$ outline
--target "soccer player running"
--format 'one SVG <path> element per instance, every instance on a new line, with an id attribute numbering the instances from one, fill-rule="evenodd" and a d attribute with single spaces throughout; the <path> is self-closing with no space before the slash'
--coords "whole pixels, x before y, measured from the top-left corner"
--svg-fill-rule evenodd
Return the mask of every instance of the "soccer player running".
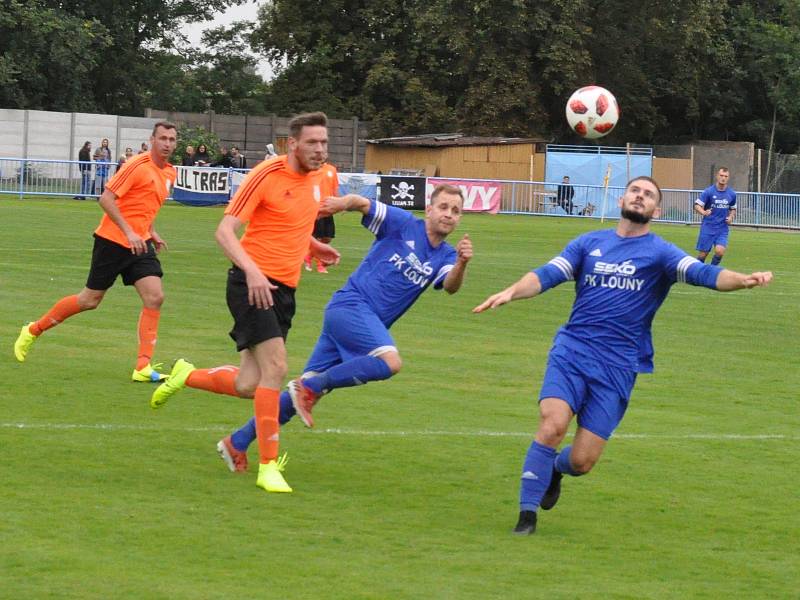
<path id="1" fill-rule="evenodd" d="M 323 112 L 296 115 L 289 123 L 288 154 L 260 163 L 245 178 L 226 210 L 216 232 L 216 240 L 233 265 L 228 272 L 227 303 L 234 320 L 231 336 L 240 355 L 240 365 L 198 370 L 183 358 L 175 362 L 168 380 L 153 392 L 150 403 L 153 408 L 159 408 L 174 394 L 185 386 L 254 400 L 255 421 L 260 453 L 260 463 L 257 485 L 269 492 L 292 492 L 282 474 L 285 461 L 278 459 L 279 441 L 279 394 L 287 369 L 285 342 L 295 311 L 295 289 L 298 284 L 304 256 L 309 251 L 325 264 L 337 264 L 340 255 L 334 249 L 313 239 L 312 234 L 321 199 L 336 193 L 338 178 L 335 168 L 326 164 L 328 143 L 327 118 Z M 240 241 L 236 232 L 246 223 L 245 231 Z"/>
<path id="2" fill-rule="evenodd" d="M 440 185 L 434 189 L 423 221 L 407 211 L 356 195 L 327 198 L 320 209 L 323 214 L 334 214 L 345 210 L 362 212 L 362 225 L 375 234 L 376 240 L 363 260 L 341 289 L 334 293 L 325 310 L 322 331 L 300 378 L 291 381 L 280 397 L 280 423 L 284 424 L 297 413 L 306 426 L 313 427 L 312 409 L 322 395 L 336 389 L 387 379 L 400 371 L 401 359 L 388 328 L 407 311 L 429 286 L 455 294 L 462 285 L 467 265 L 473 254 L 472 242 L 466 233 L 454 247 L 444 241 L 457 226 L 462 216 L 463 196 L 459 187 Z M 252 419 L 242 428 L 220 441 L 217 449 L 231 471 L 247 471 L 247 449 L 257 433 Z"/>
<path id="3" fill-rule="evenodd" d="M 714 256 L 711 261 L 711 265 L 718 265 L 724 256 L 728 243 L 729 225 L 733 222 L 736 212 L 736 192 L 728 187 L 729 169 L 721 166 L 716 175 L 716 183 L 704 190 L 693 206 L 694 211 L 703 216 L 696 246 L 698 252 L 697 259 L 703 263 L 713 246 Z"/>
<path id="4" fill-rule="evenodd" d="M 134 286 L 143 303 L 138 324 L 138 354 L 132 377 L 135 382 L 161 381 L 167 377 L 157 372 L 157 367 L 150 364 L 156 343 L 160 312 L 164 297 L 162 282 L 163 272 L 156 254 L 168 246 L 153 228 L 154 220 L 176 179 L 176 170 L 168 161 L 176 146 L 176 126 L 171 123 L 162 121 L 155 124 L 150 139 L 150 150 L 131 159 L 106 185 L 98 201 L 105 213 L 95 233 L 91 265 L 85 288 L 77 294 L 63 297 L 38 320 L 23 326 L 14 346 L 16 360 L 24 362 L 32 345 L 44 332 L 80 312 L 97 308 L 120 274 L 125 286 Z"/>
<path id="5" fill-rule="evenodd" d="M 652 320 L 674 282 L 683 282 L 720 291 L 729 291 L 768 285 L 772 279 L 772 272 L 738 273 L 702 263 L 650 231 L 650 219 L 659 217 L 661 190 L 650 177 L 636 177 L 629 182 L 619 202 L 621 217 L 616 229 L 585 233 L 569 243 L 559 256 L 524 276 L 512 286 L 491 296 L 472 311 L 479 313 L 519 299 L 530 298 L 566 281 L 575 280 L 576 296 L 569 320 L 556 334 L 539 396 L 540 419 L 536 435 L 527 452 L 522 470 L 519 519 L 513 533 L 532 534 L 536 528 L 538 507 L 549 511 L 559 499 L 562 475 L 578 476 L 588 473 L 599 459 L 608 440 L 623 417 L 638 373 L 653 372 Z M 577 428 L 573 443 L 556 452 L 572 420 L 577 414 Z"/>

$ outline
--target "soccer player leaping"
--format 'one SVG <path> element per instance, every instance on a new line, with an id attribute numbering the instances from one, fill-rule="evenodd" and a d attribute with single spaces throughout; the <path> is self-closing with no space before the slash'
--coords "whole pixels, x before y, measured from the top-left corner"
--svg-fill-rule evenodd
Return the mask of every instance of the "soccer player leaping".
<path id="1" fill-rule="evenodd" d="M 443 185 L 435 189 L 424 220 L 415 218 L 411 213 L 354 195 L 325 198 L 320 207 L 321 214 L 334 214 L 344 210 L 361 212 L 363 225 L 376 235 L 376 240 L 362 262 L 343 287 L 334 294 L 325 310 L 323 329 L 302 376 L 290 382 L 289 390 L 280 394 L 280 425 L 298 413 L 307 426 L 313 426 L 312 409 L 322 394 L 336 389 L 389 378 L 401 369 L 400 355 L 389 332 L 390 326 L 411 307 L 416 300 L 430 285 L 454 293 L 461 287 L 468 262 L 472 256 L 472 244 L 467 234 L 453 247 L 444 240 L 459 224 L 464 199 L 459 188 Z M 251 419 L 244 427 L 219 442 L 216 448 L 232 472 L 247 471 L 247 449 L 258 433 L 258 419 Z"/>
<path id="2" fill-rule="evenodd" d="M 653 372 L 653 349 L 650 323 L 673 283 L 683 282 L 720 291 L 729 291 L 768 285 L 772 279 L 771 271 L 743 274 L 704 264 L 650 232 L 650 219 L 658 217 L 662 191 L 650 177 L 637 177 L 629 182 L 619 202 L 621 218 L 615 230 L 596 231 L 579 236 L 547 264 L 527 274 L 507 289 L 493 295 L 472 310 L 479 313 L 515 300 L 533 297 L 568 280 L 576 280 L 576 296 L 569 320 L 556 334 L 539 396 L 540 421 L 535 437 L 527 452 L 522 470 L 519 519 L 513 533 L 532 534 L 536 530 L 538 508 L 551 509 L 559 499 L 562 475 L 578 476 L 588 473 L 599 459 L 608 440 L 623 417 L 638 373 Z M 573 443 L 556 452 L 576 414 L 578 426 Z"/>
<path id="3" fill-rule="evenodd" d="M 333 214 L 344 210 L 361 212 L 363 225 L 376 235 L 376 240 L 359 266 L 341 289 L 334 293 L 325 310 L 322 331 L 300 378 L 291 381 L 280 397 L 280 424 L 285 423 L 297 414 L 306 426 L 313 427 L 312 409 L 321 396 L 335 389 L 387 379 L 398 373 L 401 367 L 400 355 L 389 332 L 391 325 L 406 312 L 429 286 L 455 294 L 460 288 L 473 252 L 472 243 L 466 233 L 454 247 L 444 241 L 460 222 L 464 196 L 457 186 L 441 185 L 434 188 L 424 221 L 405 211 L 355 195 L 325 199 L 320 213 Z M 252 418 L 246 425 L 218 443 L 218 452 L 232 471 L 244 471 L 247 467 L 246 450 L 255 437 L 255 425 Z"/>
<path id="4" fill-rule="evenodd" d="M 156 254 L 167 246 L 153 228 L 154 220 L 176 179 L 176 170 L 168 161 L 177 144 L 175 124 L 161 121 L 155 124 L 150 140 L 150 150 L 130 160 L 109 181 L 98 201 L 105 213 L 94 235 L 94 245 L 90 270 L 85 287 L 77 294 L 67 296 L 59 300 L 40 319 L 23 326 L 14 346 L 15 357 L 19 362 L 24 362 L 34 342 L 46 331 L 78 313 L 97 308 L 108 290 L 120 274 L 126 286 L 134 286 L 143 303 L 138 324 L 139 344 L 137 361 L 131 379 L 138 382 L 159 381 L 166 378 L 155 369 L 160 365 L 150 365 L 156 342 L 161 307 L 164 299 L 161 266 Z"/>

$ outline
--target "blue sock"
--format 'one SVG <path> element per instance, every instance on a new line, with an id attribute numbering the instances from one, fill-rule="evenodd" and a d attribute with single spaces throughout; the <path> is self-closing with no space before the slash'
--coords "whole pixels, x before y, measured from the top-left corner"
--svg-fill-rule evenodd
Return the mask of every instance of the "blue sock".
<path id="1" fill-rule="evenodd" d="M 280 405 L 279 420 L 279 424 L 282 425 L 288 422 L 296 413 L 295 409 L 288 391 L 286 390 L 281 392 L 279 400 Z"/>
<path id="2" fill-rule="evenodd" d="M 387 363 L 378 357 L 364 356 L 350 360 L 331 368 L 325 372 L 303 380 L 303 384 L 317 394 L 335 389 L 360 385 L 373 381 L 388 379 L 392 373 Z"/>
<path id="3" fill-rule="evenodd" d="M 246 451 L 251 443 L 256 439 L 256 432 L 255 419 L 251 418 L 245 425 L 231 435 L 231 441 L 234 448 L 240 451 Z"/>
<path id="4" fill-rule="evenodd" d="M 231 441 L 234 448 L 240 451 L 246 451 L 251 443 L 257 438 L 256 434 L 255 419 L 251 418 L 245 425 L 231 435 Z M 279 424 L 282 425 L 289 421 L 296 413 L 288 392 L 284 390 L 280 396 L 280 407 Z"/>
<path id="5" fill-rule="evenodd" d="M 698 255 L 696 258 L 700 261 L 700 262 L 705 263 L 705 261 L 706 257 L 702 257 Z"/>
<path id="6" fill-rule="evenodd" d="M 570 460 L 572 446 L 570 445 L 562 449 L 557 456 L 555 462 L 555 470 L 561 473 L 572 476 L 579 476 L 583 473 L 576 472 L 572 467 Z"/>
<path id="7" fill-rule="evenodd" d="M 520 491 L 520 510 L 537 511 L 542 498 L 550 483 L 556 453 L 555 449 L 540 444 L 534 440 L 528 449 L 524 463 Z"/>
<path id="8" fill-rule="evenodd" d="M 711 261 L 711 265 L 719 265 L 723 257 L 715 254 Z"/>

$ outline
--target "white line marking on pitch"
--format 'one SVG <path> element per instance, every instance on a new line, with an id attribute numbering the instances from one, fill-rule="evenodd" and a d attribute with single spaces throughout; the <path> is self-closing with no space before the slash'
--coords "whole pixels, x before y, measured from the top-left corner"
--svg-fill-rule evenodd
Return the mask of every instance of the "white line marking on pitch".
<path id="1" fill-rule="evenodd" d="M 510 432 L 481 430 L 465 431 L 425 430 L 361 430 L 333 428 L 311 430 L 310 433 L 318 435 L 349 435 L 369 437 L 449 437 L 515 437 L 532 438 L 534 432 Z M 0 423 L 0 428 L 9 429 L 61 430 L 142 431 L 214 432 L 229 431 L 231 427 L 223 425 L 214 425 L 202 427 L 180 427 L 141 425 L 110 424 L 52 423 Z M 645 440 L 651 439 L 666 440 L 709 440 L 756 441 L 770 440 L 787 441 L 800 440 L 800 436 L 779 434 L 736 434 L 714 433 L 664 434 L 651 434 L 619 433 L 612 436 L 616 439 Z"/>

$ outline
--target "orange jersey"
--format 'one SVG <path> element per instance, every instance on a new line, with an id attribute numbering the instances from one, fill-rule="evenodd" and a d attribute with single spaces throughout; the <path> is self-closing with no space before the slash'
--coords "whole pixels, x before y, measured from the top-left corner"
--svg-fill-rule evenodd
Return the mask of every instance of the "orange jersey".
<path id="1" fill-rule="evenodd" d="M 265 276 L 295 288 L 299 281 L 303 259 L 308 251 L 320 200 L 337 192 L 338 186 L 338 176 L 335 167 L 325 164 L 321 169 L 303 174 L 294 172 L 288 165 L 287 157 L 283 155 L 260 163 L 246 176 L 226 210 L 224 214 L 234 216 L 247 225 L 240 242 L 250 258 L 254 261 Z"/>
<path id="2" fill-rule="evenodd" d="M 160 168 L 152 160 L 149 152 L 132 157 L 109 181 L 105 187 L 116 195 L 116 204 L 125 220 L 135 233 L 145 240 L 151 238 L 150 229 L 157 213 L 169 194 L 170 189 L 176 179 L 176 169 L 170 163 Z M 108 215 L 104 214 L 95 234 L 126 247 L 130 247 L 127 237 Z"/>

